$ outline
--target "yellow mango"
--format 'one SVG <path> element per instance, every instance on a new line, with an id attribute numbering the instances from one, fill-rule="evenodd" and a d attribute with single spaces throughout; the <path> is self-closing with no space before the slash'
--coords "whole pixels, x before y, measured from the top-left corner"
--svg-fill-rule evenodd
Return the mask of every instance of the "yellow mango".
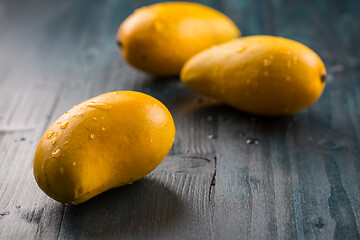
<path id="1" fill-rule="evenodd" d="M 314 103 L 321 95 L 325 85 L 326 75 L 325 65 L 317 54 L 309 48 L 298 42 L 280 37 L 268 36 L 252 36 L 241 38 L 213 47 L 198 54 L 191 58 L 184 66 L 181 73 L 181 80 L 186 86 L 195 91 L 215 98 L 240 110 L 259 115 L 283 115 L 295 113 Z"/>
<path id="2" fill-rule="evenodd" d="M 40 188 L 50 197 L 65 204 L 76 204 L 81 203 L 109 189 L 131 183 L 143 177 L 157 167 L 166 156 L 171 148 L 174 140 L 175 128 L 172 117 L 168 110 L 161 102 L 150 96 L 142 93 L 130 91 L 119 91 L 100 95 L 75 106 L 63 115 L 49 127 L 42 137 L 36 149 L 33 168 L 35 178 Z"/>
<path id="3" fill-rule="evenodd" d="M 234 39 L 240 35 L 240 31 L 230 19 L 221 13 L 211 8 L 196 3 L 182 2 L 166 2 L 152 5 L 138 9 L 123 22 L 118 30 L 117 39 L 121 54 L 133 67 L 156 76 L 170 76 L 179 74 L 184 63 L 191 57 L 197 53 L 214 45 L 219 44 Z"/>

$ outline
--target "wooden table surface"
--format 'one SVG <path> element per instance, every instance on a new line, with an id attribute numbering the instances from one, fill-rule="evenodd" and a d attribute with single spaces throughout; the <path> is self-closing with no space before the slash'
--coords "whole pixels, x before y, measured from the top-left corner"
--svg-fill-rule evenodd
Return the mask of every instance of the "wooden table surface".
<path id="1" fill-rule="evenodd" d="M 359 239 L 360 223 L 360 40 L 360 0 L 319 1 L 315 0 L 253 0 L 203 0 L 198 2 L 217 8 L 231 17 L 241 29 L 244 35 L 268 34 L 282 36 L 297 40 L 311 47 L 323 58 L 329 74 L 325 91 L 318 102 L 300 113 L 284 117 L 269 118 L 250 115 L 216 103 L 185 88 L 177 78 L 157 79 L 133 69 L 120 57 L 115 42 L 118 25 L 137 8 L 157 1 L 123 0 L 68 0 L 56 1 L 36 0 L 28 1 L 0 0 L 0 239 L 311 239 Z M 32 173 L 32 162 L 35 149 L 42 134 L 52 122 L 74 105 L 99 94 L 117 90 L 133 90 L 145 92 L 161 100 L 173 114 L 177 130 L 174 146 L 168 156 L 156 170 L 143 179 L 131 185 L 111 190 L 77 206 L 65 206 L 47 197 L 37 186 Z"/>

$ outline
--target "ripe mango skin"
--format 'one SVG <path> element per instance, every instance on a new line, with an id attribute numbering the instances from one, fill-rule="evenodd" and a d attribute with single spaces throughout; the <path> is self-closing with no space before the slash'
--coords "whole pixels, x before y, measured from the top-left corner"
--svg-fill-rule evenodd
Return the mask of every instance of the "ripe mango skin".
<path id="1" fill-rule="evenodd" d="M 196 55 L 185 64 L 181 73 L 181 80 L 186 86 L 195 91 L 215 98 L 236 108 L 253 114 L 273 116 L 291 114 L 299 111 L 313 104 L 321 95 L 325 85 L 326 75 L 325 65 L 317 54 L 309 48 L 298 42 L 280 37 L 268 36 L 251 36 L 233 40 L 204 51 Z"/>
<path id="2" fill-rule="evenodd" d="M 123 22 L 118 30 L 117 39 L 120 47 L 120 51 L 125 60 L 135 68 L 156 76 L 173 76 L 179 74 L 184 63 L 191 57 L 199 52 L 212 46 L 218 44 L 234 39 L 240 35 L 240 31 L 230 19 L 221 13 L 211 8 L 199 4 L 186 2 L 166 2 L 152 5 L 138 9 Z"/>
<path id="3" fill-rule="evenodd" d="M 35 178 L 40 188 L 50 197 L 65 204 L 79 204 L 109 189 L 131 183 L 143 177 L 157 167 L 166 156 L 171 148 L 174 140 L 175 128 L 171 114 L 161 102 L 150 96 L 142 93 L 130 91 L 120 91 L 102 94 L 86 101 L 74 107 L 63 115 L 49 127 L 42 137 L 37 147 L 34 160 L 33 169 Z"/>

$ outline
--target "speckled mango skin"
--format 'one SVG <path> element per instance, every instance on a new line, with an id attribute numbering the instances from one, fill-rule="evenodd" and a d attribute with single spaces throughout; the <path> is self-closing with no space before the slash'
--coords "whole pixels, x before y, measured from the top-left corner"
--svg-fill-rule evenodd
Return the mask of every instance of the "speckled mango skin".
<path id="1" fill-rule="evenodd" d="M 290 114 L 295 113 L 313 104 L 321 95 L 325 85 L 326 75 L 325 65 L 320 58 L 313 50 L 298 42 L 280 37 L 268 36 L 251 36 L 233 40 L 204 51 L 196 55 L 185 64 L 181 73 L 181 80 L 186 86 L 195 91 L 215 98 L 236 108 L 253 114 L 273 116 Z"/>
<path id="2" fill-rule="evenodd" d="M 179 74 L 184 63 L 191 57 L 199 52 L 212 46 L 218 44 L 234 39 L 240 35 L 240 31 L 230 19 L 221 13 L 211 8 L 199 4 L 186 2 L 166 2 L 152 5 L 138 9 L 123 22 L 118 30 L 117 39 L 120 47 L 120 51 L 125 60 L 134 67 L 150 74 L 158 76 L 171 76 Z"/>
<path id="3" fill-rule="evenodd" d="M 41 138 L 36 150 L 33 167 L 34 175 L 39 187 L 50 197 L 65 204 L 79 204 L 109 189 L 131 183 L 143 177 L 157 167 L 166 156 L 171 148 L 174 140 L 175 128 L 171 114 L 161 102 L 150 96 L 142 93 L 130 91 L 120 91 L 103 94 L 88 100 L 74 107 L 63 115 L 51 125 Z"/>

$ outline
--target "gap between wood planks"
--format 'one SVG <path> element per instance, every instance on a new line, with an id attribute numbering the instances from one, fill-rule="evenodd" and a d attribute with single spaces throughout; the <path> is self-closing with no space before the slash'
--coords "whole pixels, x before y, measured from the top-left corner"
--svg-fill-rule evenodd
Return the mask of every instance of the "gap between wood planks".
<path id="1" fill-rule="evenodd" d="M 208 200 L 211 201 L 213 197 L 213 188 L 215 188 L 216 182 L 217 165 L 217 158 L 215 155 L 214 160 L 214 170 L 212 178 L 210 184 L 209 189 L 209 193 Z"/>

